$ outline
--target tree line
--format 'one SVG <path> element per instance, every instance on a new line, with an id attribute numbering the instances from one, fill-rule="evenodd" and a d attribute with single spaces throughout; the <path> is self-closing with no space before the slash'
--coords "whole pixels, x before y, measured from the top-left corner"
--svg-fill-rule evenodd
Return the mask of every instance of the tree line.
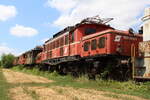
<path id="1" fill-rule="evenodd" d="M 2 54 L 0 61 L 0 67 L 6 68 L 10 68 L 13 67 L 13 64 L 15 57 L 13 54 Z"/>

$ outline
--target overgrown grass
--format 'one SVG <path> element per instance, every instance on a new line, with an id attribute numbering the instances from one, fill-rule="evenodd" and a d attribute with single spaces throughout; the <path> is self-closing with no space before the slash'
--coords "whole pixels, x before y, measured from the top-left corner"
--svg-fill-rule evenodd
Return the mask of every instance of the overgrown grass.
<path id="1" fill-rule="evenodd" d="M 13 70 L 18 71 L 19 71 L 30 74 L 42 76 L 47 78 L 51 80 L 54 80 L 54 82 L 47 84 L 33 84 L 36 85 L 42 85 L 47 87 L 56 86 L 67 86 L 77 88 L 88 88 L 97 90 L 106 91 L 112 92 L 120 94 L 125 94 L 137 96 L 148 99 L 150 99 L 150 82 L 141 83 L 137 83 L 131 80 L 131 81 L 124 82 L 120 82 L 112 80 L 101 80 L 99 79 L 95 81 L 90 80 L 89 81 L 87 77 L 83 76 L 79 78 L 74 78 L 69 75 L 65 76 L 61 76 L 55 72 L 51 73 L 44 71 L 39 71 L 39 70 L 35 68 L 31 69 L 27 69 L 19 66 L 13 67 Z"/>
<path id="2" fill-rule="evenodd" d="M 25 87 L 23 87 L 23 91 L 27 94 L 32 97 L 33 100 L 39 100 L 39 97 L 34 90 L 30 91 L 32 90 L 29 90 Z"/>
<path id="3" fill-rule="evenodd" d="M 0 100 L 10 100 L 10 99 L 8 95 L 9 84 L 7 83 L 4 77 L 2 72 L 2 68 L 0 66 Z"/>
<path id="4" fill-rule="evenodd" d="M 103 94 L 103 96 L 108 97 L 115 98 L 115 99 L 128 100 L 135 100 L 130 97 L 126 97 L 120 96 L 116 94 L 114 94 L 108 93 L 110 94 L 107 93 L 105 94 Z"/>

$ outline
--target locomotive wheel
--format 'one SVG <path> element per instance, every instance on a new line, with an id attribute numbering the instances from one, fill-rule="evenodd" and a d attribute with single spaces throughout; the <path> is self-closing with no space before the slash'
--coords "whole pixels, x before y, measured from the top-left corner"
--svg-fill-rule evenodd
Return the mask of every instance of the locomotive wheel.
<path id="1" fill-rule="evenodd" d="M 129 68 L 128 64 L 121 64 L 119 60 L 120 59 L 115 59 L 113 60 L 108 62 L 108 65 L 107 65 L 109 73 L 108 72 L 108 77 L 112 79 L 120 81 L 124 81 L 128 80 L 131 74 L 131 72 Z"/>
<path id="2" fill-rule="evenodd" d="M 80 75 L 76 72 L 72 72 L 71 75 L 76 78 L 80 77 L 78 76 Z"/>
<path id="3" fill-rule="evenodd" d="M 120 64 L 119 60 L 115 58 L 112 58 L 108 60 L 106 64 L 106 67 L 105 67 L 103 72 L 102 75 L 103 78 L 106 79 L 120 80 L 122 80 L 123 76 L 122 77 L 123 73 L 122 75 L 122 68 L 118 65 Z"/>

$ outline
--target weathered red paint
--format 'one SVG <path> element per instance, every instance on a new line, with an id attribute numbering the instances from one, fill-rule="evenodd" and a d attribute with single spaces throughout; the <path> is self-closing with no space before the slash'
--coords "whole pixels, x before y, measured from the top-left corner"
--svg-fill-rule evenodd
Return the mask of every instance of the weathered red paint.
<path id="1" fill-rule="evenodd" d="M 142 42 L 142 36 L 133 34 L 131 34 L 127 31 L 122 31 L 116 30 L 108 26 L 104 25 L 86 24 L 85 24 L 78 27 L 74 30 L 74 42 L 70 42 L 72 41 L 70 40 L 69 44 L 58 47 L 57 47 L 54 49 L 50 49 L 52 46 L 53 45 L 57 43 L 55 42 L 61 38 L 65 39 L 66 33 L 65 35 L 63 34 L 58 37 L 51 40 L 47 43 L 45 44 L 45 48 L 46 48 L 45 52 L 47 56 L 47 59 L 58 58 L 58 57 L 69 56 L 73 56 L 78 55 L 82 57 L 98 55 L 103 54 L 114 54 L 119 55 L 117 54 L 124 56 L 131 56 L 131 45 L 135 45 L 136 51 L 136 56 L 138 56 L 138 44 L 141 40 Z M 95 39 L 97 40 L 97 43 L 100 37 L 104 37 L 106 38 L 105 43 L 105 47 L 100 49 L 98 48 L 95 50 L 91 50 L 91 48 L 90 47 L 89 51 L 84 51 L 83 48 L 84 43 L 88 41 L 90 42 Z M 85 35 L 84 32 L 85 28 L 89 28 L 88 27 L 97 29 L 96 30 L 96 33 L 89 35 Z M 68 35 L 69 33 L 69 39 L 71 39 L 71 32 L 67 32 Z M 60 49 L 63 48 L 63 52 L 62 56 L 60 53 Z M 119 52 L 116 50 L 120 48 L 120 52 Z M 49 53 L 51 50 L 51 56 L 48 55 L 50 55 Z M 116 39 L 119 38 L 119 40 Z M 59 42 L 60 44 L 60 41 Z"/>
<path id="2" fill-rule="evenodd" d="M 67 56 L 74 56 L 79 55 L 77 56 L 83 57 L 99 55 L 110 55 L 108 54 L 114 55 L 131 56 L 131 45 L 134 45 L 136 49 L 136 56 L 138 56 L 138 45 L 142 40 L 142 36 L 134 34 L 129 33 L 129 31 L 120 31 L 113 28 L 107 25 L 101 24 L 83 24 L 74 28 L 73 30 L 69 31 L 64 31 L 64 33 L 56 37 L 51 39 L 44 43 L 43 47 L 43 51 L 38 54 L 37 56 L 36 63 L 39 63 L 45 60 L 50 59 L 62 57 Z M 90 42 L 95 39 L 96 39 L 97 43 L 96 46 L 97 48 L 94 50 L 91 49 L 91 43 L 88 51 L 84 51 L 84 43 L 86 42 Z M 102 48 L 98 48 L 99 37 L 105 37 L 105 46 Z M 96 33 L 91 33 L 93 34 L 87 35 L 85 33 L 85 29 L 88 28 L 92 28 L 96 29 Z M 19 56 L 18 64 L 25 64 L 25 59 L 24 55 L 20 55 L 22 56 Z M 69 42 L 67 44 L 65 43 L 66 39 L 67 35 L 68 36 L 68 40 Z M 72 32 L 74 32 L 74 41 L 72 41 Z"/>

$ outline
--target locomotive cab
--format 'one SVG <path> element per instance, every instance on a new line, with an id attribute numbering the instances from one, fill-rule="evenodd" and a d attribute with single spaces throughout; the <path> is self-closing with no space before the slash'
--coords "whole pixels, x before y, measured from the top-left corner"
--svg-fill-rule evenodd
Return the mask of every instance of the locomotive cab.
<path id="1" fill-rule="evenodd" d="M 87 35 L 84 36 L 82 40 L 82 51 L 81 55 L 82 57 L 91 56 L 98 56 L 113 55 L 130 56 L 132 52 L 132 49 L 133 47 L 136 48 L 135 53 L 136 56 L 138 56 L 138 44 L 141 40 L 142 42 L 142 36 L 135 34 L 130 34 L 129 31 L 122 31 L 116 30 L 108 26 L 104 25 L 101 26 L 106 27 L 102 29 L 99 25 L 101 32 L 98 28 L 96 29 L 100 31 L 98 31 L 94 33 Z"/>
<path id="2" fill-rule="evenodd" d="M 108 35 L 104 34 L 103 33 L 114 30 L 115 29 L 107 25 L 101 24 L 86 24 L 88 25 L 84 25 L 82 33 L 83 33 L 82 44 L 82 51 L 81 56 L 83 57 L 87 56 L 91 56 L 101 54 L 105 54 L 107 51 L 106 52 L 107 48 L 106 50 L 107 40 L 107 36 Z"/>

